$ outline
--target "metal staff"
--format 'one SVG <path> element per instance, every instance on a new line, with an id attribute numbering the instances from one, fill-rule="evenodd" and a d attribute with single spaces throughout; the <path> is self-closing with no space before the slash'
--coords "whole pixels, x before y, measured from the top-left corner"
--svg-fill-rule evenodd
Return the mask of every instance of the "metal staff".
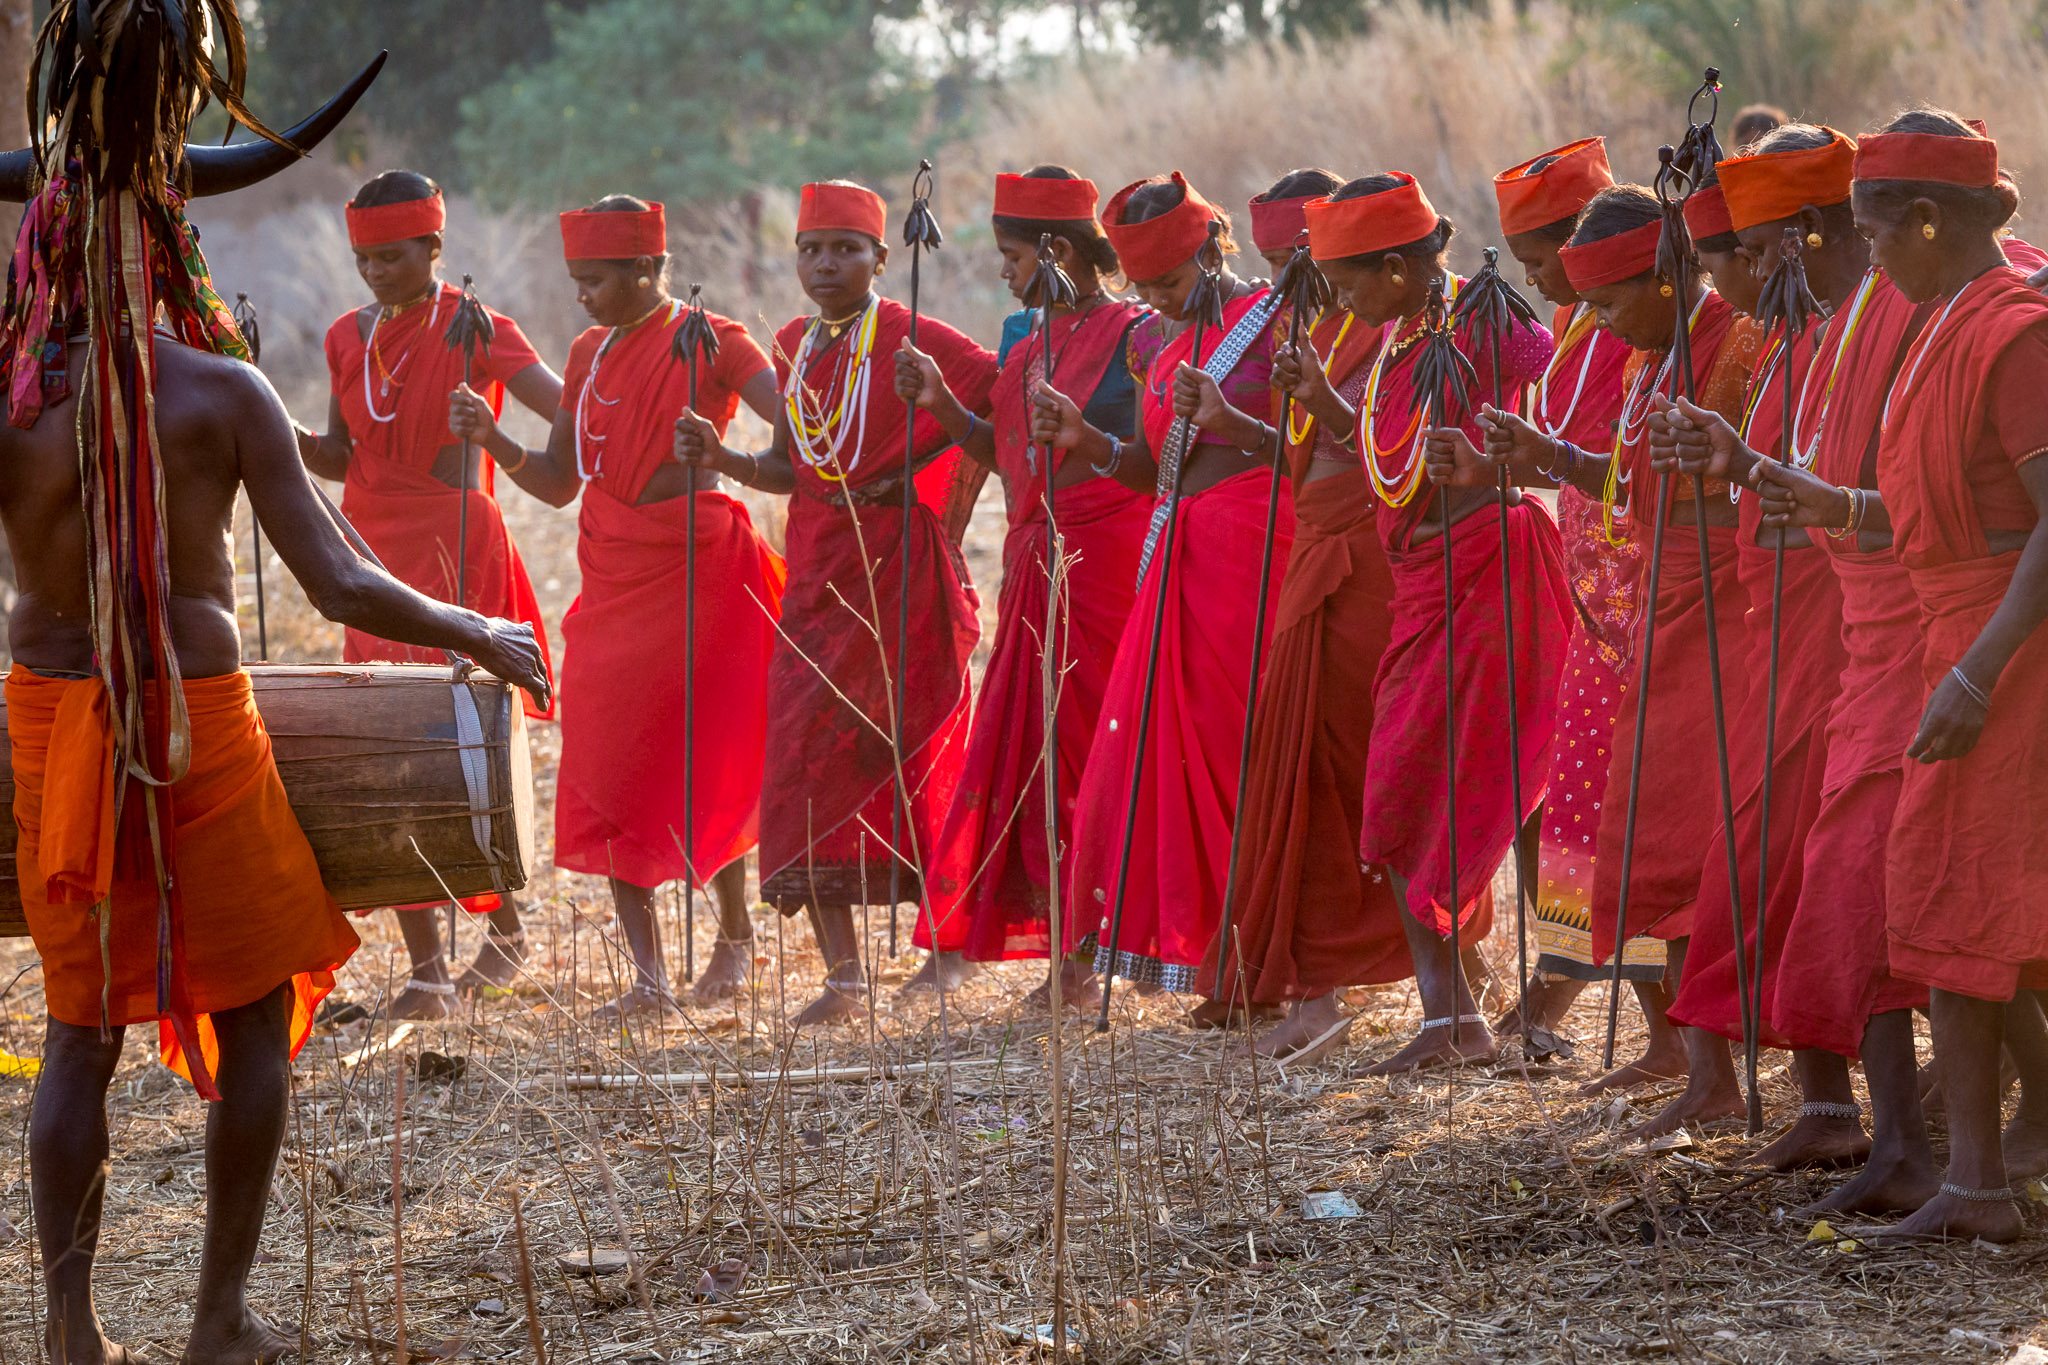
<path id="1" fill-rule="evenodd" d="M 1455 641 L 1454 618 L 1456 591 L 1451 516 L 1451 487 L 1447 482 L 1438 488 L 1444 584 L 1445 716 L 1447 827 L 1453 992 L 1451 1022 L 1453 1045 L 1461 1041 L 1462 1011 L 1456 995 L 1456 983 L 1462 978 L 1459 875 L 1457 829 Z M 1414 385 L 1423 398 L 1430 427 L 1441 427 L 1446 420 L 1449 400 L 1454 397 L 1460 410 L 1471 411 L 1471 391 L 1478 381 L 1473 365 L 1457 347 L 1442 275 L 1432 280 L 1424 314 L 1424 338 L 1415 362 Z"/>
<path id="2" fill-rule="evenodd" d="M 1185 447 L 1194 434 L 1190 417 L 1176 420 L 1164 448 L 1159 451 L 1163 524 L 1156 570 L 1158 576 L 1126 805 L 1126 811 L 1111 909 L 1110 934 L 1097 961 L 1107 960 L 1096 1032 L 1107 1032 L 1128 877 L 1137 816 L 1137 807 L 1152 714 L 1171 567 L 1176 539 Z M 1198 255 L 1199 275 L 1182 310 L 1192 329 L 1191 358 L 1199 364 L 1205 333 L 1223 326 L 1221 223 L 1210 222 L 1207 242 Z"/>
<path id="3" fill-rule="evenodd" d="M 263 578 L 263 535 L 252 501 L 251 514 L 256 613 L 258 636 L 258 659 L 268 661 L 265 593 Z M 246 293 L 238 293 L 232 316 L 248 347 L 252 364 L 260 362 L 261 341 L 258 315 Z"/>
<path id="4" fill-rule="evenodd" d="M 1750 977 L 1752 988 L 1744 1023 L 1749 1132 L 1761 1131 L 1762 1115 L 1758 1076 L 1762 981 L 1769 889 L 1770 826 L 1779 683 L 1786 531 L 1776 531 L 1773 544 L 1773 580 L 1762 777 L 1759 800 L 1759 860 L 1755 909 L 1756 931 Z M 1767 333 L 1775 326 L 1782 329 L 1777 365 L 1782 391 L 1780 463 L 1793 464 L 1792 436 L 1794 420 L 1793 349 L 1822 309 L 1809 288 L 1802 256 L 1802 241 L 1797 229 L 1788 227 L 1783 234 L 1779 261 L 1761 292 L 1759 318 Z M 1736 946 L 1739 959 L 1743 947 L 1739 939 Z"/>
<path id="5" fill-rule="evenodd" d="M 1229 991 L 1225 986 L 1223 967 L 1234 946 L 1232 926 L 1244 811 L 1250 774 L 1254 725 L 1266 643 L 1266 624 L 1276 532 L 1279 491 L 1287 471 L 1281 466 L 1285 433 L 1291 424 L 1292 392 L 1282 394 L 1273 476 L 1269 488 L 1241 747 L 1241 755 L 1222 914 L 1217 937 L 1218 963 L 1216 985 L 1228 1011 Z M 1334 290 L 1312 257 L 1306 239 L 1297 242 L 1274 287 L 1290 311 L 1289 345 L 1299 351 L 1306 316 L 1320 317 L 1334 299 Z M 1233 975 L 1242 971 L 1241 952 L 1233 958 Z"/>
<path id="6" fill-rule="evenodd" d="M 914 507 L 918 499 L 914 481 L 916 465 L 916 402 L 906 399 L 905 450 L 902 477 L 902 513 L 898 623 L 891 706 L 891 733 L 896 781 L 892 815 L 890 894 L 890 955 L 897 953 L 898 907 L 904 858 L 902 847 L 908 800 L 903 731 L 907 635 L 909 628 L 909 564 Z M 928 204 L 933 187 L 932 164 L 922 158 L 913 181 L 913 199 L 903 228 L 903 240 L 911 255 L 908 344 L 916 348 L 920 315 L 920 265 L 922 252 L 940 248 L 944 238 Z M 918 900 L 921 914 L 926 900 L 920 868 Z"/>
<path id="7" fill-rule="evenodd" d="M 1059 614 L 1058 610 L 1060 539 L 1055 516 L 1055 452 L 1048 446 L 1044 451 L 1043 492 L 1046 526 L 1045 544 L 1048 603 L 1042 672 L 1043 716 L 1046 734 L 1043 757 L 1049 900 L 1052 1014 L 1059 1019 L 1058 976 L 1063 967 L 1061 910 L 1059 905 L 1060 853 L 1058 842 L 1059 790 L 1057 756 Z M 1071 277 L 1059 266 L 1053 248 L 1053 233 L 1041 233 L 1033 276 L 1026 289 L 1024 302 L 1039 309 L 1040 368 L 1048 388 L 1053 384 L 1057 365 L 1051 347 L 1051 322 L 1056 308 L 1074 309 L 1078 303 L 1078 289 Z M 1033 404 L 1029 357 L 1019 373 L 1027 422 Z M 1036 442 L 1027 444 L 1027 465 L 1036 472 L 1041 455 Z M 1060 1097 L 1054 1094 L 1055 1116 L 1058 1123 Z M 1056 1296 L 1055 1312 L 1064 1312 Z"/>
<path id="8" fill-rule="evenodd" d="M 1529 852 L 1525 844 L 1515 630 L 1512 609 L 1514 582 L 1509 521 L 1511 491 L 1509 469 L 1502 465 L 1497 481 L 1506 677 L 1509 703 L 1507 719 L 1511 797 L 1514 810 L 1513 848 L 1516 873 L 1517 930 L 1519 989 L 1526 996 L 1529 980 L 1527 936 L 1527 883 Z M 1503 337 L 1517 325 L 1536 323 L 1535 310 L 1498 270 L 1498 249 L 1487 247 L 1482 269 L 1464 286 L 1453 315 L 1469 322 L 1487 341 L 1492 372 L 1492 398 L 1495 409 L 1504 407 L 1505 383 L 1501 351 Z M 1532 1027 L 1527 1010 L 1519 1010 L 1525 1042 Z"/>
<path id="9" fill-rule="evenodd" d="M 450 348 L 460 348 L 464 353 L 463 384 L 472 387 L 476 353 L 481 348 L 487 356 L 495 335 L 495 326 L 489 312 L 476 297 L 471 276 L 464 274 L 461 294 L 445 335 Z M 466 607 L 466 567 L 471 445 L 465 441 L 462 446 L 461 499 L 458 516 L 457 590 L 456 605 Z"/>
<path id="10" fill-rule="evenodd" d="M 694 839 L 694 714 L 697 523 L 697 471 L 691 470 L 686 492 L 686 596 L 684 618 L 684 781 L 685 935 L 685 977 L 694 979 L 694 893 L 698 875 Z M 716 362 L 719 342 L 701 299 L 701 284 L 692 284 L 688 301 L 672 338 L 671 355 L 684 367 L 687 377 L 687 402 L 693 414 L 698 407 L 701 365 Z"/>

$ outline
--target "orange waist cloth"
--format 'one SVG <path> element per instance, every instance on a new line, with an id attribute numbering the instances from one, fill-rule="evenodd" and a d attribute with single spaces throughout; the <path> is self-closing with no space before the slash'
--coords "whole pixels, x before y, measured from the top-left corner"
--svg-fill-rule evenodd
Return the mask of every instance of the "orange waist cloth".
<path id="1" fill-rule="evenodd" d="M 184 682 L 191 726 L 192 760 L 188 774 L 168 789 L 173 873 L 182 920 L 182 964 L 208 1076 L 217 1069 L 209 1013 L 255 1003 L 289 980 L 294 985 L 293 1052 L 310 1030 L 313 1009 L 333 986 L 333 973 L 360 944 L 322 885 L 314 855 L 288 804 L 245 672 Z M 18 872 L 26 916 L 44 968 L 48 1013 L 62 1023 L 98 1026 L 103 998 L 110 1026 L 165 1019 L 158 1007 L 158 895 L 145 822 L 114 817 L 113 739 L 101 681 L 42 677 L 18 665 L 6 677 L 7 722 L 13 767 Z M 93 905 L 111 896 L 106 973 Z M 167 1021 L 162 1030 L 165 1063 L 191 1075 Z"/>

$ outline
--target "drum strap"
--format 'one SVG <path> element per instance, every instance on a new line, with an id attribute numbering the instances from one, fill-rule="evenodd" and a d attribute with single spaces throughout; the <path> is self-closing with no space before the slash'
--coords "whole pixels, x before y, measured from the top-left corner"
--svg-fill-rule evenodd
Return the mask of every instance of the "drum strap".
<path id="1" fill-rule="evenodd" d="M 469 801 L 473 838 L 491 873 L 493 891 L 505 892 L 501 856 L 492 839 L 492 807 L 486 746 L 481 718 L 472 688 L 459 677 L 452 685 L 453 703 L 461 766 Z"/>

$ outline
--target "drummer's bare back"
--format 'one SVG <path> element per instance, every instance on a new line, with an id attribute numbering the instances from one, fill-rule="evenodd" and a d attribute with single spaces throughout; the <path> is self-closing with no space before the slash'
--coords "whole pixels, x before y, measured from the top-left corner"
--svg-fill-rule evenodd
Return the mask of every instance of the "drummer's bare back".
<path id="1" fill-rule="evenodd" d="M 198 678 L 231 672 L 240 665 L 231 532 L 237 486 L 245 485 L 266 536 L 322 614 L 398 640 L 418 633 L 426 617 L 440 615 L 365 587 L 365 570 L 318 501 L 299 457 L 291 420 L 274 390 L 254 366 L 157 337 L 156 425 L 164 474 L 172 602 L 171 627 L 183 676 Z M 0 424 L 0 518 L 14 553 L 20 596 L 9 625 L 13 658 L 27 667 L 49 672 L 88 673 L 92 668 L 87 586 L 87 551 L 74 428 L 85 346 L 69 347 L 73 397 L 48 407 L 30 430 Z"/>

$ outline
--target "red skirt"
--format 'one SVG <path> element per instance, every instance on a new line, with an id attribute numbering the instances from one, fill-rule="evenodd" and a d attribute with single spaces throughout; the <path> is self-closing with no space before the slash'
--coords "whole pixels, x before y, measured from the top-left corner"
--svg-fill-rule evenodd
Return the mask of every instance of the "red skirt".
<path id="1" fill-rule="evenodd" d="M 1157 559 L 1139 588 L 1115 659 L 1076 806 L 1074 854 L 1068 899 L 1069 941 L 1080 947 L 1099 940 L 1097 966 L 1127 978 L 1188 992 L 1219 924 L 1237 790 L 1270 473 L 1250 470 L 1181 501 L 1173 558 L 1164 577 L 1165 612 L 1148 740 L 1141 771 L 1120 925 L 1111 924 L 1136 750 L 1135 741 L 1154 614 L 1162 579 Z M 1280 587 L 1292 537 L 1292 498 L 1283 481 L 1275 544 L 1274 588 Z"/>
<path id="2" fill-rule="evenodd" d="M 1042 511 L 1008 531 L 998 621 L 955 796 L 933 854 L 930 884 L 930 924 L 921 919 L 914 940 L 919 947 L 962 952 L 974 962 L 1046 957 L 1050 951 L 1048 858 L 1046 850 L 1042 668 L 1047 606 L 1046 528 Z M 1151 501 L 1107 479 L 1094 479 L 1055 493 L 1056 513 L 1070 565 L 1066 582 L 1058 698 L 1057 785 L 1061 846 L 1070 847 L 1073 813 L 1093 734 L 1131 602 Z"/>
<path id="3" fill-rule="evenodd" d="M 564 619 L 562 742 L 556 810 L 556 863 L 563 868 L 651 888 L 694 872 L 698 886 L 753 845 L 757 839 L 766 720 L 762 700 L 784 579 L 782 560 L 759 538 L 743 505 L 720 493 L 698 494 L 694 712 L 693 870 L 684 861 L 684 604 L 688 598 L 686 498 L 634 507 L 587 483 L 583 495 L 578 547 L 582 591 Z"/>
<path id="4" fill-rule="evenodd" d="M 1216 942 L 1204 962 L 1200 989 L 1212 998 L 1240 993 L 1232 972 L 1217 983 L 1218 958 L 1234 962 L 1241 948 L 1249 999 L 1261 1005 L 1319 997 L 1341 987 L 1402 980 L 1414 973 L 1398 908 L 1384 872 L 1363 870 L 1357 857 L 1373 714 L 1369 701 L 1373 679 L 1391 633 L 1393 581 L 1373 520 L 1377 498 L 1362 468 L 1304 484 L 1295 494 L 1295 536 L 1273 620 L 1273 635 L 1260 688 L 1238 870 L 1235 944 Z"/>

